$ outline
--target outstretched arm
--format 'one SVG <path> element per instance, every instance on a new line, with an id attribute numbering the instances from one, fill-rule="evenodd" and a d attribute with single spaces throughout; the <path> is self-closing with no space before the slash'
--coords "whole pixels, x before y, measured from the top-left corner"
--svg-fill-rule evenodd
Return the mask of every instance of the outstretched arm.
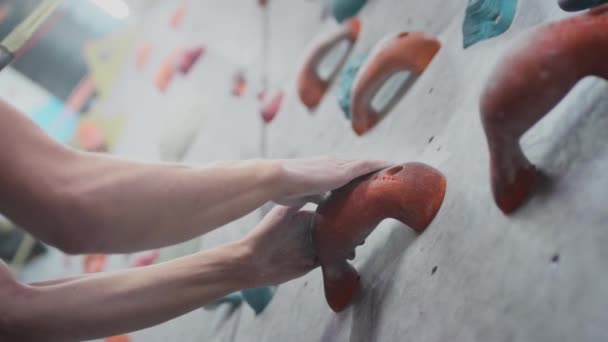
<path id="1" fill-rule="evenodd" d="M 196 237 L 246 214 L 270 200 L 290 204 L 344 185 L 354 178 L 386 166 L 387 162 L 357 161 L 344 161 L 327 158 L 304 160 L 266 160 L 227 162 L 198 168 L 163 164 L 151 164 L 132 162 L 102 155 L 77 152 L 54 142 L 27 118 L 6 103 L 0 102 L 0 211 L 37 237 L 70 253 L 89 253 L 96 252 L 119 253 L 150 249 L 170 245 Z"/>
<path id="2" fill-rule="evenodd" d="M 53 285 L 33 287 L 16 283 L 0 284 L 3 307 L 0 323 L 0 341 L 78 341 L 104 337 L 137 330 L 158 324 L 198 308 L 217 298 L 248 286 L 248 280 L 239 266 L 241 256 L 237 246 L 227 246 L 162 264 L 117 272 L 96 274 Z M 5 269 L 0 272 L 9 272 Z"/>
<path id="3" fill-rule="evenodd" d="M 314 248 L 310 239 L 310 230 L 313 213 L 292 208 L 278 207 L 271 211 L 267 216 L 248 236 L 237 242 L 162 264 L 109 273 L 99 273 L 58 282 L 39 283 L 35 286 L 19 284 L 0 261 L 0 340 L 5 341 L 78 341 L 99 338 L 135 331 L 161 323 L 205 305 L 227 294 L 241 289 L 281 283 L 307 273 L 315 266 Z"/>

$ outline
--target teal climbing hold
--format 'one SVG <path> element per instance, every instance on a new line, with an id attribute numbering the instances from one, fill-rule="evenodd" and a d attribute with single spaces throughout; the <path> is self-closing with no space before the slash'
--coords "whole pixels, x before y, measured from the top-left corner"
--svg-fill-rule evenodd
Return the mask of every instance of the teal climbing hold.
<path id="1" fill-rule="evenodd" d="M 272 299 L 274 295 L 274 289 L 270 287 L 261 287 L 259 288 L 245 289 L 241 291 L 243 298 L 247 303 L 254 311 L 256 315 L 261 313 L 268 305 Z"/>
<path id="2" fill-rule="evenodd" d="M 205 306 L 205 309 L 209 310 L 213 310 L 217 308 L 221 305 L 224 304 L 228 304 L 231 306 L 238 306 L 242 303 L 243 299 L 240 291 L 238 292 L 232 293 L 221 298 Z"/>
<path id="3" fill-rule="evenodd" d="M 242 301 L 242 297 L 240 293 L 236 292 L 237 293 L 232 293 L 223 297 L 216 302 L 217 304 L 221 304 L 225 303 L 235 305 L 240 305 Z"/>
<path id="4" fill-rule="evenodd" d="M 463 41 L 464 49 L 480 41 L 497 36 L 508 30 L 511 25 L 516 12 L 517 0 L 469 0 L 463 25 Z"/>
<path id="5" fill-rule="evenodd" d="M 245 289 L 228 295 L 221 298 L 212 303 L 205 306 L 206 309 L 211 310 L 215 309 L 223 304 L 228 304 L 232 306 L 238 306 L 244 301 L 253 309 L 256 315 L 261 313 L 268 305 L 274 296 L 274 288 L 270 287 L 261 287 L 257 288 Z"/>
<path id="6" fill-rule="evenodd" d="M 368 0 L 331 0 L 331 6 L 332 14 L 338 22 L 342 22 L 347 19 L 356 15 L 366 3 Z"/>
<path id="7" fill-rule="evenodd" d="M 369 55 L 364 53 L 362 54 L 354 55 L 349 59 L 344 68 L 341 75 L 340 81 L 338 85 L 337 94 L 339 105 L 348 120 L 351 118 L 350 106 L 351 96 L 352 87 L 357 74 L 360 68 L 364 63 Z"/>

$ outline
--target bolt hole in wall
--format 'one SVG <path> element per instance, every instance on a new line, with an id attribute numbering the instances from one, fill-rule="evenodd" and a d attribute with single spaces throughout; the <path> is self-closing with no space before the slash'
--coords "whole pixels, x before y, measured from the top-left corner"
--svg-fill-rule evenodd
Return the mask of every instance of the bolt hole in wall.
<path id="1" fill-rule="evenodd" d="M 434 136 L 431 136 L 428 140 L 428 144 L 429 144 L 434 140 Z"/>
<path id="2" fill-rule="evenodd" d="M 347 39 L 343 39 L 327 52 L 319 62 L 317 66 L 316 71 L 320 79 L 324 81 L 329 81 L 336 72 L 349 51 L 351 44 Z"/>
<path id="3" fill-rule="evenodd" d="M 559 262 L 560 258 L 560 257 L 559 253 L 555 253 L 551 258 L 551 263 L 553 264 L 557 264 Z"/>
<path id="4" fill-rule="evenodd" d="M 438 269 L 438 266 L 434 266 L 431 271 L 431 275 L 434 275 Z"/>

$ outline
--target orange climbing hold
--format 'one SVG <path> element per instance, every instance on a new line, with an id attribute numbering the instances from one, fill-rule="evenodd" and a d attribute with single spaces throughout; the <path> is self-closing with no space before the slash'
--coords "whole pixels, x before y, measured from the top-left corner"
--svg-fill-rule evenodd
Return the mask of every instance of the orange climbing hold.
<path id="1" fill-rule="evenodd" d="M 130 342 L 131 340 L 129 336 L 127 335 L 117 335 L 115 336 L 109 337 L 105 339 L 104 338 L 104 342 Z"/>
<path id="2" fill-rule="evenodd" d="M 408 163 L 388 168 L 369 175 L 358 178 L 341 188 L 334 191 L 317 209 L 313 224 L 313 239 L 322 269 L 326 299 L 330 307 L 337 312 L 344 310 L 351 302 L 359 288 L 359 276 L 356 270 L 346 261 L 358 245 L 362 244 L 380 222 L 387 218 L 394 218 L 409 226 L 418 232 L 423 232 L 432 221 L 442 205 L 446 190 L 446 179 L 438 170 L 421 163 Z"/>
<path id="3" fill-rule="evenodd" d="M 397 35 L 381 41 L 371 52 L 365 63 L 361 66 L 353 85 L 351 98 L 352 128 L 357 135 L 364 134 L 382 120 L 402 96 L 423 72 L 440 49 L 441 44 L 434 36 L 420 32 L 403 32 Z M 398 86 L 396 90 L 388 99 L 383 99 L 386 104 L 378 108 L 374 108 L 373 101 L 387 81 L 401 73 L 407 77 Z"/>
<path id="4" fill-rule="evenodd" d="M 103 254 L 93 254 L 89 255 L 85 255 L 83 258 L 83 269 L 85 273 L 96 273 L 104 271 L 107 259 L 107 256 Z"/>
<path id="5" fill-rule="evenodd" d="M 152 50 L 152 44 L 148 42 L 142 45 L 137 49 L 136 54 L 135 62 L 136 68 L 140 70 L 144 68 L 147 63 L 148 60 Z"/>
<path id="6" fill-rule="evenodd" d="M 166 91 L 170 84 L 173 79 L 176 70 L 175 63 L 175 53 L 172 54 L 165 58 L 158 70 L 155 77 L 155 84 L 159 91 L 164 92 Z"/>
<path id="7" fill-rule="evenodd" d="M 247 82 L 244 73 L 241 71 L 237 71 L 234 76 L 233 79 L 232 95 L 237 96 L 235 97 L 240 97 L 244 95 L 247 87 Z"/>
<path id="8" fill-rule="evenodd" d="M 175 29 L 179 28 L 180 27 L 182 23 L 184 18 L 188 11 L 188 6 L 185 2 L 177 8 L 171 17 L 170 22 L 171 27 Z"/>
<path id="9" fill-rule="evenodd" d="M 360 19 L 354 18 L 345 23 L 337 30 L 321 38 L 311 49 L 305 59 L 298 74 L 297 85 L 298 94 L 303 104 L 310 109 L 316 108 L 322 99 L 329 85 L 336 75 L 358 37 L 361 27 Z M 319 74 L 319 67 L 323 60 L 335 49 L 343 42 L 347 42 L 347 49 L 342 56 L 338 56 L 339 62 L 325 75 Z"/>

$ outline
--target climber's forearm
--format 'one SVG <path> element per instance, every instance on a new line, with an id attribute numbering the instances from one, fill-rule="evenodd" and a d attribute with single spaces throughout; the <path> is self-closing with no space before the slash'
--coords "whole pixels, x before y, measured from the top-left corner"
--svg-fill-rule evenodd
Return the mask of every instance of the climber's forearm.
<path id="1" fill-rule="evenodd" d="M 251 259 L 244 244 L 236 243 L 166 263 L 117 272 L 93 274 L 84 278 L 55 285 L 30 287 L 22 287 L 18 293 L 12 293 L 7 303 L 3 302 L 3 309 L 10 313 L 8 322 L 12 328 L 0 333 L 13 340 L 24 341 L 78 341 L 105 337 L 138 330 L 161 323 L 203 306 L 220 297 L 240 289 L 255 286 L 255 275 L 247 271 L 251 268 L 248 264 Z"/>

